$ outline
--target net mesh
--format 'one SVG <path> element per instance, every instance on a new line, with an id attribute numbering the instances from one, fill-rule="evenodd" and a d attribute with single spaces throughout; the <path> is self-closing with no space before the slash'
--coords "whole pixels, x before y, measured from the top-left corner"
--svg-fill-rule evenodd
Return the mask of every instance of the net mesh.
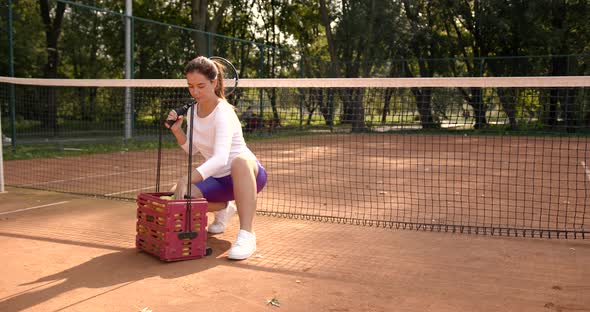
<path id="1" fill-rule="evenodd" d="M 269 184 L 259 195 L 258 213 L 278 216 L 378 226 L 519 236 L 586 237 L 590 220 L 590 167 L 589 150 L 590 110 L 587 77 L 528 77 L 521 78 L 311 79 L 273 79 L 241 80 L 239 88 L 230 99 L 241 119 L 247 142 L 269 173 Z M 83 194 L 133 199 L 138 193 L 169 189 L 186 170 L 187 157 L 161 125 L 168 111 L 190 101 L 184 80 L 53 80 L 0 78 L 3 133 L 11 136 L 10 145 L 3 146 L 6 185 Z M 125 118 L 125 105 L 130 105 L 131 118 Z M 161 158 L 159 176 L 157 171 L 159 149 Z M 161 150 L 158 143 L 160 132 L 162 136 Z M 11 87 L 15 95 L 10 99 Z"/>

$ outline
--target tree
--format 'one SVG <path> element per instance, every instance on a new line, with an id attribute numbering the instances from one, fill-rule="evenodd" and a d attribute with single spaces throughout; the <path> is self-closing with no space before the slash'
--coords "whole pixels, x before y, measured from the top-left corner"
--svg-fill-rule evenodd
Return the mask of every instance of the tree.
<path id="1" fill-rule="evenodd" d="M 445 8 L 447 8 L 449 17 L 455 17 L 447 19 L 447 24 L 445 28 L 449 37 L 456 39 L 454 46 L 458 56 L 460 56 L 466 69 L 467 75 L 473 77 L 481 77 L 484 73 L 484 68 L 483 57 L 489 56 L 491 51 L 490 45 L 486 40 L 490 34 L 489 22 L 496 16 L 489 10 L 491 1 L 481 2 L 478 0 L 460 2 L 456 1 L 447 1 Z M 474 112 L 475 123 L 474 128 L 479 129 L 487 126 L 486 113 L 488 109 L 483 99 L 483 92 L 482 88 L 474 87 L 469 88 L 459 88 L 468 104 L 473 108 Z M 460 76 L 456 63 L 451 63 L 451 69 L 455 76 Z"/>
<path id="2" fill-rule="evenodd" d="M 193 35 L 196 46 L 197 54 L 209 56 L 209 51 L 214 51 L 214 39 L 209 36 L 204 32 L 216 33 L 221 20 L 225 15 L 230 2 L 229 0 L 222 0 L 218 6 L 216 2 L 213 2 L 211 6 L 208 0 L 191 0 L 191 9 L 192 26 L 200 32 L 194 32 Z"/>
<path id="3" fill-rule="evenodd" d="M 441 24 L 437 21 L 442 16 L 434 10 L 439 4 L 435 1 L 428 0 L 424 1 L 415 1 L 403 0 L 403 9 L 408 25 L 408 47 L 411 54 L 417 61 L 417 69 L 413 68 L 407 58 L 404 62 L 404 74 L 408 77 L 432 77 L 436 71 L 434 58 L 440 58 L 446 51 L 440 47 L 445 38 L 441 37 L 437 31 Z M 432 88 L 410 88 L 415 98 L 421 124 L 423 128 L 437 128 L 441 126 L 432 114 Z M 414 72 L 417 71 L 418 75 Z"/>
<path id="4" fill-rule="evenodd" d="M 320 0 L 320 12 L 325 31 L 333 39 L 327 38 L 335 77 L 342 77 L 351 78 L 364 76 L 369 77 L 373 68 L 376 49 L 375 44 L 379 41 L 378 36 L 374 36 L 374 31 L 379 26 L 379 22 L 384 13 L 383 2 L 374 0 L 369 1 L 351 0 L 345 0 L 341 1 L 333 16 L 328 15 L 330 4 L 322 0 Z M 360 132 L 366 129 L 365 120 L 364 103 L 365 88 L 350 88 L 340 91 L 340 97 L 342 101 L 342 108 L 341 123 L 351 123 L 353 132 Z M 338 20 L 333 37 L 329 34 L 332 32 L 331 26 L 334 20 Z"/>
<path id="5" fill-rule="evenodd" d="M 45 27 L 47 54 L 47 62 L 44 71 L 44 78 L 57 78 L 58 74 L 58 68 L 60 61 L 59 57 L 58 42 L 60 37 L 63 18 L 66 6 L 63 2 L 58 2 L 55 10 L 51 10 L 49 4 L 49 0 L 39 0 L 39 7 L 41 16 Z M 55 89 L 51 88 L 48 88 L 47 93 L 47 112 L 46 110 L 47 117 L 42 120 L 44 127 L 51 129 L 56 133 L 57 131 L 57 107 Z"/>
<path id="6" fill-rule="evenodd" d="M 288 36 L 292 37 L 296 42 L 296 46 L 290 47 L 297 58 L 298 77 L 325 77 L 333 74 L 329 67 L 326 71 L 326 64 L 332 64 L 328 45 L 329 40 L 333 45 L 332 31 L 324 26 L 325 20 L 329 20 L 325 1 L 321 1 L 319 6 L 309 5 L 309 1 L 301 0 L 291 1 L 291 6 L 286 6 L 279 12 L 280 29 Z M 334 126 L 335 92 L 332 88 L 300 88 L 299 92 L 300 98 L 308 113 L 306 124 L 310 125 L 313 114 L 317 108 L 330 128 Z M 335 53 L 333 59 L 337 59 Z M 320 15 L 321 10 L 325 11 Z M 326 31 L 330 32 L 327 36 Z"/>
<path id="7" fill-rule="evenodd" d="M 328 9 L 328 5 L 326 4 L 326 0 L 319 0 L 320 8 L 320 14 L 323 26 L 324 26 L 325 32 L 330 58 L 332 65 L 332 72 L 333 77 L 339 78 L 340 76 L 339 55 L 338 57 L 336 43 L 333 37 L 332 32 L 331 26 L 333 18 L 329 16 Z"/>
<path id="8" fill-rule="evenodd" d="M 589 38 L 587 22 L 590 11 L 590 4 L 583 1 L 573 1 L 558 0 L 545 2 L 548 23 L 547 27 L 549 34 L 549 52 L 552 56 L 550 64 L 549 74 L 552 76 L 561 76 L 570 75 L 576 72 L 579 66 L 575 60 L 562 56 L 583 51 L 587 48 L 587 43 Z M 579 122 L 578 116 L 580 111 L 577 102 L 577 90 L 574 88 L 561 88 L 563 89 L 551 88 L 549 96 L 549 105 L 545 122 L 550 126 L 556 126 L 560 111 L 568 131 L 573 131 Z"/>
<path id="9" fill-rule="evenodd" d="M 491 53 L 500 56 L 485 59 L 485 67 L 491 75 L 498 77 L 507 76 L 523 76 L 530 75 L 534 70 L 528 59 L 524 58 L 510 59 L 502 56 L 516 56 L 530 54 L 544 54 L 535 48 L 542 44 L 542 39 L 540 35 L 539 12 L 544 9 L 538 2 L 516 1 L 508 2 L 492 2 L 490 10 L 494 12 L 486 26 L 489 30 L 485 38 L 490 44 Z M 519 90 L 512 88 L 497 88 L 497 92 L 502 108 L 508 117 L 510 129 L 518 129 L 517 116 L 517 101 L 519 94 Z"/>

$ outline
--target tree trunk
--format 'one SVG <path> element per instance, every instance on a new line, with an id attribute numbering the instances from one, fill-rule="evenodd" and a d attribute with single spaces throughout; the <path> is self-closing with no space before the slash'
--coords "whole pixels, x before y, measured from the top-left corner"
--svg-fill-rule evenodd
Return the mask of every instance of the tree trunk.
<path id="1" fill-rule="evenodd" d="M 417 107 L 421 124 L 423 129 L 428 129 L 439 128 L 438 124 L 434 120 L 431 108 L 432 92 L 432 88 L 412 88 L 412 91 L 416 100 Z"/>
<path id="2" fill-rule="evenodd" d="M 474 111 L 475 124 L 474 127 L 476 129 L 481 129 L 486 127 L 487 123 L 486 118 L 487 108 L 483 100 L 483 93 L 481 88 L 473 87 L 469 88 L 471 96 L 468 99 L 469 105 L 473 107 Z"/>
<path id="3" fill-rule="evenodd" d="M 412 88 L 412 92 L 415 98 L 421 124 L 424 129 L 439 128 L 440 124 L 434 118 L 432 111 L 432 92 L 431 88 Z M 433 65 L 431 61 L 425 61 L 423 58 L 430 56 L 437 55 L 432 37 L 429 44 L 425 45 L 420 38 L 414 38 L 413 50 L 414 56 L 418 58 L 419 73 L 420 77 L 433 77 Z M 416 35 L 424 32 L 424 26 L 431 32 L 433 31 L 432 18 L 431 10 L 432 6 L 431 2 L 427 1 L 425 14 L 428 25 L 422 26 L 420 10 L 412 7 L 412 1 L 408 0 L 404 0 L 403 5 L 407 18 L 411 24 L 411 32 Z M 415 76 L 406 60 L 403 64 L 406 76 L 412 78 Z"/>
<path id="4" fill-rule="evenodd" d="M 385 124 L 387 116 L 388 116 L 391 109 L 391 98 L 394 92 L 392 88 L 387 88 L 384 93 L 384 103 L 382 111 L 381 122 L 381 124 Z"/>
<path id="5" fill-rule="evenodd" d="M 557 125 L 558 111 L 557 107 L 558 105 L 558 100 L 560 96 L 559 93 L 559 89 L 555 88 L 551 88 L 549 94 L 549 105 L 546 112 L 545 123 L 547 125 L 551 127 L 555 127 Z"/>
<path id="6" fill-rule="evenodd" d="M 338 78 L 340 77 L 340 68 L 338 60 L 337 49 L 333 37 L 331 29 L 331 22 L 326 4 L 326 0 L 320 0 L 320 10 L 321 18 L 323 25 L 325 29 L 326 37 L 327 42 L 333 69 L 332 76 Z"/>
<path id="7" fill-rule="evenodd" d="M 97 88 L 93 87 L 88 89 L 88 100 L 80 103 L 87 103 L 82 105 L 83 109 L 81 113 L 81 120 L 92 122 L 95 116 L 95 109 L 97 98 Z M 89 77 L 93 78 L 98 76 L 97 56 L 99 47 L 98 42 L 95 40 L 91 42 L 91 47 L 89 53 L 90 63 L 92 63 Z M 97 14 L 93 14 L 92 19 L 92 28 L 93 33 L 98 33 L 98 18 Z"/>
<path id="8" fill-rule="evenodd" d="M 204 32 L 216 33 L 219 25 L 226 12 L 225 12 L 229 5 L 230 1 L 228 0 L 223 0 L 217 9 L 213 14 L 213 18 L 210 18 L 208 9 L 209 1 L 207 0 L 191 0 L 191 15 L 192 25 L 194 29 L 199 30 L 193 32 L 193 36 L 196 46 L 197 54 L 204 56 L 212 56 L 208 53 L 215 54 L 215 38 Z"/>
<path id="9" fill-rule="evenodd" d="M 226 11 L 230 4 L 230 0 L 223 0 L 220 5 L 214 13 L 213 18 L 207 21 L 209 23 L 205 26 L 208 32 L 216 34 L 218 30 L 220 24 L 223 18 L 226 14 Z M 220 53 L 216 51 L 216 37 L 211 35 L 208 42 L 209 46 L 208 47 L 212 54 L 224 55 L 226 53 Z"/>
<path id="10" fill-rule="evenodd" d="M 312 105 L 309 110 L 307 116 L 306 125 L 309 126 L 311 125 L 311 123 L 313 116 L 314 111 L 315 113 L 316 106 L 314 105 Z"/>
<path id="11" fill-rule="evenodd" d="M 191 0 L 191 15 L 192 25 L 194 29 L 199 30 L 193 32 L 193 38 L 195 42 L 196 46 L 196 51 L 198 55 L 208 56 L 207 37 L 205 33 L 208 17 L 207 11 L 208 5 L 208 0 Z"/>
<path id="12" fill-rule="evenodd" d="M 268 121 L 270 125 L 271 124 L 275 126 L 273 127 L 279 127 L 280 125 L 280 118 L 277 107 L 277 93 L 276 95 L 277 88 L 272 88 L 270 91 L 270 101 L 272 113 L 272 119 Z"/>
<path id="13" fill-rule="evenodd" d="M 509 125 L 511 130 L 516 130 L 518 127 L 516 119 L 516 99 L 517 97 L 516 90 L 512 88 L 498 88 L 498 93 L 500 100 L 501 105 L 509 120 Z"/>
<path id="14" fill-rule="evenodd" d="M 412 93 L 415 98 L 420 120 L 421 124 L 424 129 L 428 129 L 439 128 L 440 124 L 434 120 L 432 112 L 432 107 L 431 103 L 432 99 L 432 88 L 412 88 Z M 428 77 L 432 76 L 430 71 L 427 68 L 427 64 L 423 61 L 419 61 L 420 75 L 423 77 Z M 414 76 L 409 65 L 407 61 L 404 62 L 406 75 L 411 78 L 415 77 Z"/>
<path id="15" fill-rule="evenodd" d="M 365 40 L 363 46 L 363 57 L 369 60 L 373 59 L 372 50 L 374 43 L 373 44 L 374 27 L 374 23 L 376 11 L 375 6 L 375 0 L 371 0 L 368 22 L 368 28 L 366 32 Z M 371 70 L 374 63 L 370 61 L 360 59 L 360 55 L 358 60 L 362 62 L 362 73 L 364 77 L 371 77 Z"/>
<path id="16" fill-rule="evenodd" d="M 321 88 L 322 89 L 317 89 L 317 96 L 320 109 L 325 121 L 327 126 L 333 127 L 334 123 L 334 93 L 333 95 L 334 90 Z M 324 92 L 327 94 L 324 96 Z"/>
<path id="17" fill-rule="evenodd" d="M 350 123 L 352 126 L 352 132 L 362 132 L 366 130 L 365 119 L 364 107 L 363 105 L 365 88 L 347 88 L 342 92 L 343 106 L 343 114 L 341 120 L 342 123 Z"/>
<path id="18" fill-rule="evenodd" d="M 566 130 L 569 134 L 575 132 L 579 125 L 579 116 L 578 116 L 581 112 L 580 108 L 576 102 L 577 94 L 577 90 L 574 88 L 567 88 L 563 90 L 563 96 L 560 101 L 563 107 L 564 115 L 564 122 Z"/>
<path id="19" fill-rule="evenodd" d="M 58 2 L 53 19 L 52 19 L 50 10 L 48 0 L 39 0 L 40 13 L 45 27 L 47 55 L 47 62 L 44 68 L 44 74 L 45 78 L 57 78 L 58 68 L 60 60 L 59 56 L 58 45 L 64 13 L 66 6 L 63 2 Z M 57 116 L 56 89 L 48 87 L 46 95 L 46 116 L 41 121 L 44 128 L 53 130 L 54 134 L 57 134 Z"/>

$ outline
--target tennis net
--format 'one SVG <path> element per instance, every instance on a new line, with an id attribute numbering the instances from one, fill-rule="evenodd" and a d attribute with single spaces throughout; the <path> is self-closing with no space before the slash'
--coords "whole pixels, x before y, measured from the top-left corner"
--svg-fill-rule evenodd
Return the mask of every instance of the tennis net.
<path id="1" fill-rule="evenodd" d="M 590 112 L 589 93 L 590 77 L 531 77 L 485 78 L 280 79 L 244 79 L 230 99 L 241 119 L 247 142 L 269 172 L 269 184 L 259 195 L 259 213 L 286 217 L 378 226 L 515 236 L 586 237 L 590 220 L 590 163 L 589 154 Z M 185 80 L 77 80 L 0 78 L 3 133 L 10 137 L 10 145 L 4 145 L 4 172 L 6 185 L 119 198 L 135 198 L 137 193 L 168 189 L 186 170 L 187 157 L 161 125 L 168 111 L 190 101 Z"/>

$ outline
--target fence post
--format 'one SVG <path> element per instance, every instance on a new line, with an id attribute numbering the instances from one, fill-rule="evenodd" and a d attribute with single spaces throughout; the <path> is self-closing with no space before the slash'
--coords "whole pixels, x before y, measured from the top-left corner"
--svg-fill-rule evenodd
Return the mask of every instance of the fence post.
<path id="1" fill-rule="evenodd" d="M 125 5 L 125 79 L 133 79 L 132 66 L 133 59 L 132 54 L 132 0 L 126 0 Z M 131 87 L 126 87 L 125 92 L 124 135 L 125 140 L 131 139 L 132 135 L 133 121 L 133 96 Z"/>
<path id="2" fill-rule="evenodd" d="M 264 45 L 260 44 L 259 43 L 258 47 L 260 55 L 259 57 L 259 61 L 258 74 L 259 78 L 264 78 Z M 259 90 L 259 115 L 261 119 L 264 119 L 263 95 L 263 90 L 261 87 Z"/>
<path id="3" fill-rule="evenodd" d="M 211 57 L 213 55 L 212 52 L 212 48 L 211 35 L 210 33 L 206 33 L 207 39 L 207 57 Z"/>
<path id="4" fill-rule="evenodd" d="M 303 120 L 304 116 L 303 115 L 304 97 L 303 88 L 299 88 L 300 95 L 299 98 L 299 102 L 300 118 L 299 127 L 301 131 L 303 128 Z M 303 78 L 305 77 L 304 64 L 305 64 L 304 60 L 304 56 L 302 54 L 300 61 L 300 77 Z"/>
<path id="5" fill-rule="evenodd" d="M 12 0 L 8 0 L 8 16 L 7 20 L 8 24 L 8 57 L 9 77 L 14 77 L 14 58 L 13 35 L 12 6 Z M 11 144 L 13 152 L 16 152 L 16 128 L 15 124 L 16 120 L 15 93 L 15 88 L 14 84 L 9 84 L 9 104 L 10 116 L 11 138 Z"/>

